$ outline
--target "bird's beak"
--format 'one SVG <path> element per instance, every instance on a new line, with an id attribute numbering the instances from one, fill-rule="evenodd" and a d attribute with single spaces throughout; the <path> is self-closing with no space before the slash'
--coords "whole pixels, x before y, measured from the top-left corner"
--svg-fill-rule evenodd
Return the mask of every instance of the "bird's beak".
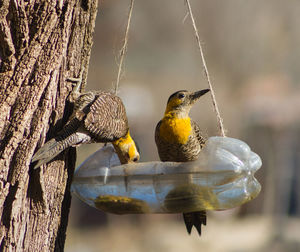
<path id="1" fill-rule="evenodd" d="M 193 103 L 199 99 L 199 98 L 211 90 L 209 89 L 206 89 L 198 91 L 195 92 L 190 94 L 191 102 L 192 103 Z"/>

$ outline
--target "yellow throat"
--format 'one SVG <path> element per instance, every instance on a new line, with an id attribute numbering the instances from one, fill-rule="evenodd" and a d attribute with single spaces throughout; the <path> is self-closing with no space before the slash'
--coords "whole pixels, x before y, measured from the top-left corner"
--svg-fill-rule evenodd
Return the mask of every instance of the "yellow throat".
<path id="1" fill-rule="evenodd" d="M 175 143 L 186 144 L 188 140 L 192 130 L 190 117 L 178 117 L 176 113 L 166 111 L 166 112 L 162 120 L 159 131 L 160 136 L 166 141 L 170 143 Z"/>

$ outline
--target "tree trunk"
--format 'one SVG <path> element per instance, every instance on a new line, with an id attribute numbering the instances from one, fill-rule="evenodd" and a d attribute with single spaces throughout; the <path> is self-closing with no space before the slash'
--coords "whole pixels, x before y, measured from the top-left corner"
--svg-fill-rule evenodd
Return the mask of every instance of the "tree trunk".
<path id="1" fill-rule="evenodd" d="M 72 107 L 67 101 L 67 97 L 72 88 L 72 83 L 67 82 L 65 78 L 78 76 L 82 66 L 86 66 L 82 78 L 86 80 L 88 64 L 91 50 L 93 33 L 97 9 L 97 0 L 49 0 L 45 1 L 29 0 L 0 0 L 0 152 L 0 251 L 63 251 L 71 197 L 69 189 L 75 164 L 76 153 L 74 148 L 68 149 L 47 165 L 35 170 L 31 164 L 31 159 L 35 151 L 47 140 L 53 137 L 57 131 L 61 130 L 70 115 Z"/>

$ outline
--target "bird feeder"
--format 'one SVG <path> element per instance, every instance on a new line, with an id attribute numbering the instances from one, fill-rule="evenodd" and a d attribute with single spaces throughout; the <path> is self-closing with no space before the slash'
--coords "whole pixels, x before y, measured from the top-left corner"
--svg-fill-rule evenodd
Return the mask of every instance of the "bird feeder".
<path id="1" fill-rule="evenodd" d="M 112 146 L 105 146 L 93 154 L 83 162 L 75 172 L 71 191 L 83 201 L 91 206 L 106 212 L 121 214 L 164 213 L 176 213 L 191 212 L 203 210 L 224 210 L 239 206 L 255 198 L 261 190 L 261 186 L 254 176 L 255 172 L 261 167 L 262 163 L 260 157 L 250 149 L 247 144 L 237 139 L 226 137 L 210 137 L 196 161 L 182 163 L 178 162 L 161 162 L 157 161 L 151 162 L 132 163 L 121 166 L 118 158 Z"/>

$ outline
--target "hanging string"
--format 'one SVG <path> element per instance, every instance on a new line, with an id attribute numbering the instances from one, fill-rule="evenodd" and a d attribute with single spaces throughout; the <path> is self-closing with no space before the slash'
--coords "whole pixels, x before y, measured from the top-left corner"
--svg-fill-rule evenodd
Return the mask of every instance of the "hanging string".
<path id="1" fill-rule="evenodd" d="M 116 83 L 114 89 L 115 94 L 117 94 L 119 88 L 119 84 L 121 76 L 122 71 L 123 63 L 127 49 L 129 35 L 129 31 L 131 22 L 132 13 L 134 4 L 134 0 L 131 0 L 130 6 L 129 9 L 127 24 L 125 33 L 124 38 L 124 42 L 121 50 L 120 51 L 120 60 L 119 65 L 117 78 Z"/>
<path id="2" fill-rule="evenodd" d="M 214 90 L 211 82 L 210 77 L 206 63 L 199 35 L 198 31 L 193 14 L 190 2 L 189 0 L 185 0 L 188 9 L 188 13 L 191 19 L 195 34 L 196 39 L 198 44 L 199 51 L 201 56 L 203 66 L 205 75 L 209 86 L 213 105 L 216 115 L 219 125 L 220 132 L 223 137 L 226 137 L 223 123 L 223 119 L 221 118 L 216 99 Z"/>

